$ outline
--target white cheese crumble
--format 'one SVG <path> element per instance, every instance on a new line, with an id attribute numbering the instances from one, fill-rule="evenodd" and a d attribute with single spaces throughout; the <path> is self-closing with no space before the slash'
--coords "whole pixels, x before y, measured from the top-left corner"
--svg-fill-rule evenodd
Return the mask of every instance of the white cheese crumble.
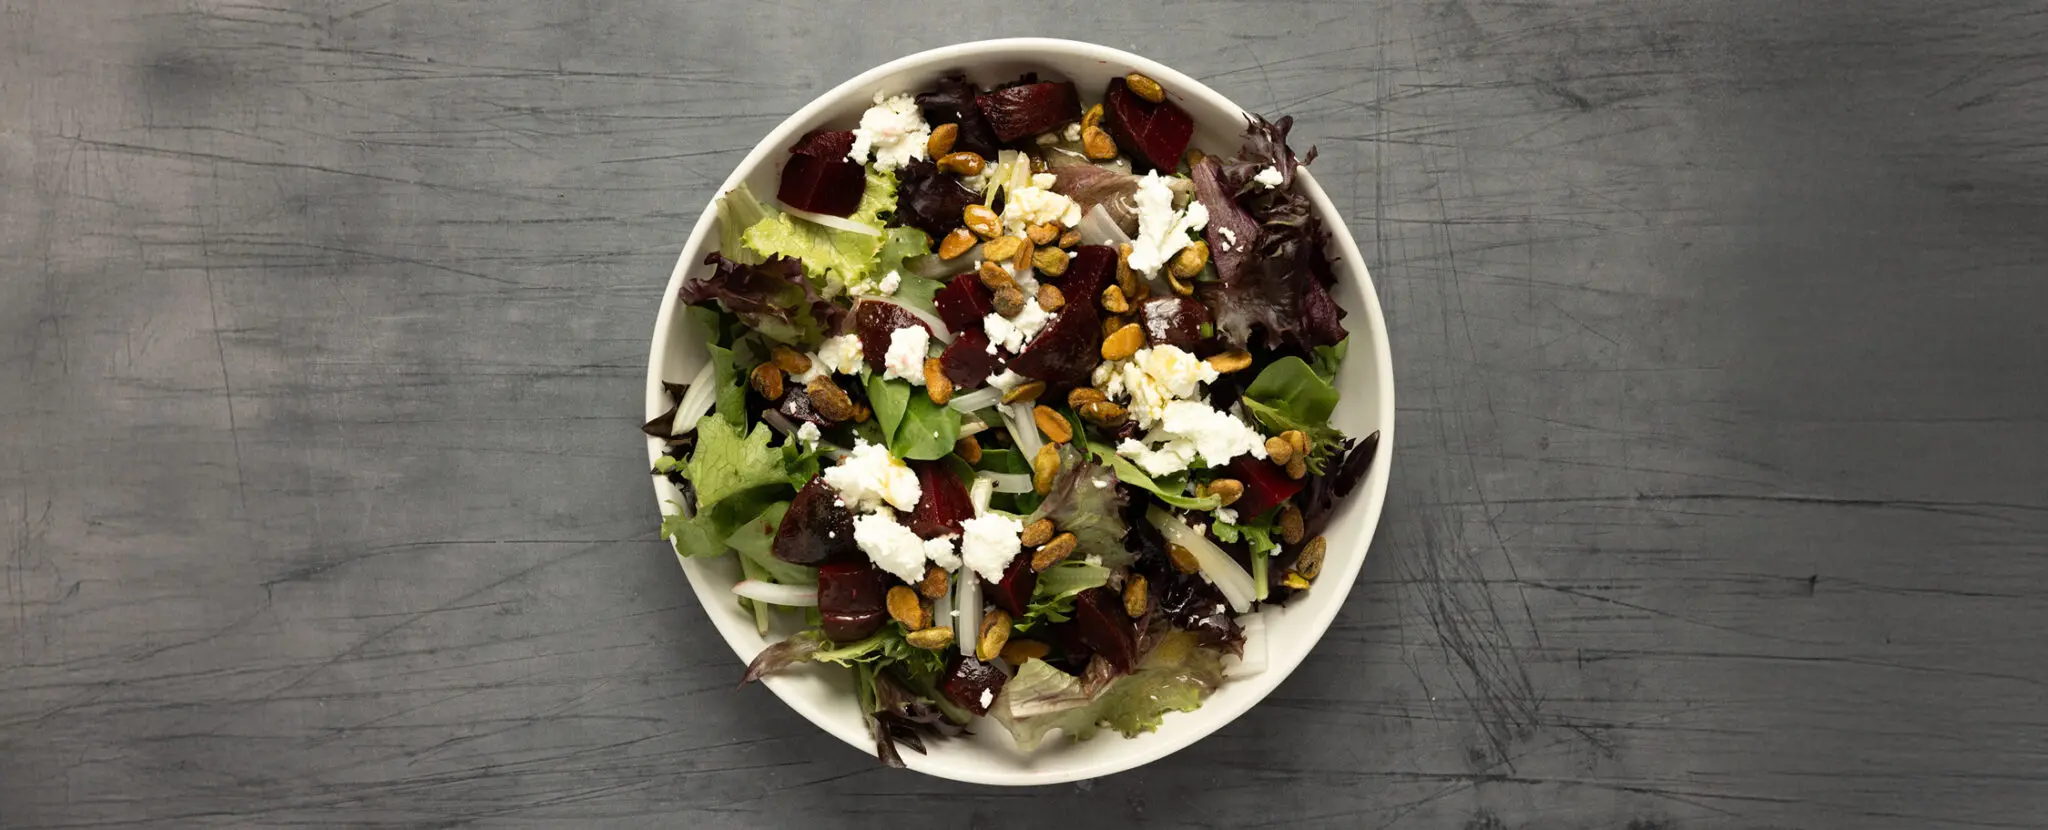
<path id="1" fill-rule="evenodd" d="M 930 334 L 923 326 L 910 325 L 894 330 L 890 336 L 890 344 L 884 356 L 884 377 L 907 380 L 914 386 L 925 385 L 923 366 L 929 350 Z"/>
<path id="2" fill-rule="evenodd" d="M 1123 368 L 1128 365 L 1128 361 L 1104 361 L 1096 366 L 1091 375 L 1091 385 L 1100 390 L 1108 397 L 1115 400 L 1123 400 L 1127 397 L 1122 372 Z"/>
<path id="3" fill-rule="evenodd" d="M 854 521 L 854 535 L 857 546 L 879 568 L 909 583 L 915 583 L 923 577 L 927 557 L 925 541 L 895 519 L 893 513 L 883 510 L 856 517 Z"/>
<path id="4" fill-rule="evenodd" d="M 988 513 L 964 520 L 960 555 L 964 565 L 989 582 L 1000 582 L 1007 567 L 1021 551 L 1020 539 L 1022 524 L 1018 519 L 994 513 Z"/>
<path id="5" fill-rule="evenodd" d="M 1226 252 L 1235 250 L 1238 243 L 1236 234 L 1230 227 L 1219 227 L 1218 230 L 1222 238 L 1221 249 Z"/>
<path id="6" fill-rule="evenodd" d="M 1268 189 L 1276 188 L 1281 185 L 1284 180 L 1283 174 L 1275 166 L 1267 166 L 1253 177 L 1253 181 Z"/>
<path id="7" fill-rule="evenodd" d="M 811 368 L 795 376 L 796 383 L 806 384 L 813 379 L 834 373 L 851 374 L 858 372 L 864 360 L 864 356 L 858 335 L 848 334 L 824 339 L 817 352 L 810 355 Z"/>
<path id="8" fill-rule="evenodd" d="M 994 692 L 992 688 L 984 688 L 981 693 L 979 700 L 981 709 L 985 710 L 990 707 L 994 698 Z"/>
<path id="9" fill-rule="evenodd" d="M 924 541 L 924 551 L 926 556 L 932 563 L 949 572 L 957 570 L 962 563 L 957 551 L 958 534 L 949 534 Z"/>
<path id="10" fill-rule="evenodd" d="M 995 312 L 984 316 L 984 330 L 992 346 L 998 346 L 1018 354 L 1052 318 L 1034 298 L 1027 301 L 1016 317 L 1008 319 Z"/>
<path id="11" fill-rule="evenodd" d="M 885 446 L 856 439 L 855 446 L 841 463 L 823 470 L 824 481 L 838 491 L 845 506 L 856 511 L 873 512 L 886 506 L 905 511 L 913 510 L 923 495 L 916 475 L 901 461 L 891 456 Z"/>
<path id="12" fill-rule="evenodd" d="M 1067 125 L 1063 134 L 1065 140 L 1070 142 L 1081 141 L 1083 131 L 1079 122 L 1075 122 Z"/>
<path id="13" fill-rule="evenodd" d="M 1204 228 L 1209 217 L 1207 210 L 1198 200 L 1192 201 L 1183 210 L 1175 211 L 1173 205 L 1174 194 L 1155 171 L 1150 171 L 1140 182 L 1133 198 L 1139 213 L 1139 236 L 1133 240 L 1128 262 L 1131 268 L 1149 276 L 1155 274 L 1176 253 L 1190 244 L 1189 233 Z"/>
<path id="14" fill-rule="evenodd" d="M 1198 397 L 1200 384 L 1213 382 L 1220 376 L 1215 369 L 1189 352 L 1171 345 L 1163 345 L 1137 351 L 1129 360 L 1119 364 L 1115 378 L 1105 386 L 1097 384 L 1112 399 L 1128 398 L 1128 410 L 1141 428 L 1150 428 L 1163 417 L 1169 404 L 1176 400 Z"/>
<path id="15" fill-rule="evenodd" d="M 1267 458 L 1262 435 L 1239 419 L 1198 401 L 1174 400 L 1167 404 L 1162 417 L 1147 434 L 1143 442 L 1127 438 L 1117 446 L 1118 454 L 1130 459 L 1152 475 L 1166 475 L 1192 466 L 1197 458 L 1207 467 L 1221 466 L 1238 456 L 1247 454 L 1260 459 Z"/>
<path id="16" fill-rule="evenodd" d="M 1006 393 L 1018 385 L 1028 380 L 1014 371 L 1006 368 L 1000 373 L 990 376 L 987 381 L 988 385 L 1002 392 Z"/>
<path id="17" fill-rule="evenodd" d="M 1234 509 L 1220 507 L 1214 511 L 1214 515 L 1218 522 L 1230 524 L 1236 524 L 1238 520 L 1238 514 Z"/>
<path id="18" fill-rule="evenodd" d="M 912 161 L 925 158 L 930 129 L 911 96 L 901 95 L 890 97 L 878 92 L 874 97 L 875 105 L 863 113 L 859 127 L 854 130 L 855 141 L 848 155 L 849 160 L 866 164 L 872 154 L 874 166 L 880 171 L 892 171 Z"/>
<path id="19" fill-rule="evenodd" d="M 903 276 L 896 270 L 891 270 L 881 278 L 877 286 L 879 294 L 886 296 L 895 294 L 900 287 Z"/>
<path id="20" fill-rule="evenodd" d="M 1007 229 L 1014 234 L 1023 235 L 1032 226 L 1056 221 L 1066 227 L 1075 227 L 1081 220 L 1081 208 L 1078 203 L 1066 196 L 1050 190 L 1058 179 L 1054 173 L 1032 174 L 1029 186 L 1008 188 L 1004 195 L 1005 203 L 1002 218 Z"/>
<path id="21" fill-rule="evenodd" d="M 795 434 L 800 443 L 809 447 L 814 447 L 821 441 L 821 433 L 815 423 L 806 420 L 797 429 Z"/>

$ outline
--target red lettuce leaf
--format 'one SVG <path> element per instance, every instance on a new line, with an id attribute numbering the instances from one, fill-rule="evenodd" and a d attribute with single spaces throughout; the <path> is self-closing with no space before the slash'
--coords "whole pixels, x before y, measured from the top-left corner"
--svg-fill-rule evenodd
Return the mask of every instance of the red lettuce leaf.
<path id="1" fill-rule="evenodd" d="M 931 125 L 958 124 L 958 131 L 953 150 L 972 152 L 992 161 L 1001 145 L 977 104 L 979 90 L 962 75 L 956 74 L 941 78 L 932 91 L 918 94 L 915 100 L 925 119 Z"/>
<path id="2" fill-rule="evenodd" d="M 847 310 L 825 298 L 805 276 L 800 260 L 777 256 L 756 265 L 737 263 L 715 252 L 706 257 L 704 264 L 717 266 L 712 274 L 684 283 L 679 296 L 687 304 L 716 303 L 765 336 L 778 341 L 806 346 L 818 342 L 826 333 L 837 329 Z"/>
<path id="3" fill-rule="evenodd" d="M 897 170 L 896 218 L 901 224 L 923 230 L 935 240 L 942 240 L 950 231 L 964 225 L 964 208 L 980 201 L 979 197 L 953 176 L 940 172 L 931 160 L 915 160 Z"/>

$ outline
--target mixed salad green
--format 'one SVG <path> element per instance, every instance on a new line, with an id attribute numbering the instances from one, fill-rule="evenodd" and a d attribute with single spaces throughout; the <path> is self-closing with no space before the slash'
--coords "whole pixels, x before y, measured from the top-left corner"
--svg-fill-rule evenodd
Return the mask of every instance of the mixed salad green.
<path id="1" fill-rule="evenodd" d="M 732 590 L 763 632 L 795 630 L 748 666 L 746 681 L 802 663 L 835 663 L 855 671 L 860 705 L 885 763 L 989 716 L 1028 751 L 1054 731 L 1082 740 L 1107 727 L 1129 737 L 1156 728 L 1166 712 L 1195 709 L 1233 671 L 1258 670 L 1246 657 L 1246 615 L 1310 589 L 1325 559 L 1324 524 L 1372 463 L 1378 435 L 1355 442 L 1330 425 L 1347 342 L 1321 220 L 1293 182 L 1314 151 L 1298 158 L 1285 141 L 1292 120 L 1248 116 L 1244 144 L 1229 158 L 1190 148 L 1193 122 L 1154 80 L 1135 74 L 1110 81 L 1099 102 L 1085 107 L 1075 84 L 1028 75 L 986 90 L 954 75 L 915 95 L 878 95 L 855 127 L 811 132 L 791 147 L 772 200 L 741 186 L 718 198 L 719 246 L 680 296 L 711 357 L 694 379 L 667 386 L 675 405 L 644 428 L 665 447 L 654 468 L 682 491 L 661 529 L 683 557 L 735 556 L 744 577 Z"/>

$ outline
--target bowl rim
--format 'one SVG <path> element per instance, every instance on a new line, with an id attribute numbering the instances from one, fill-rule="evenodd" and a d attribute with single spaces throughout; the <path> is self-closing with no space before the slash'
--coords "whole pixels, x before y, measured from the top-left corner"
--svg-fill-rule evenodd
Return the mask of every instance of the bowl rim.
<path id="1" fill-rule="evenodd" d="M 1051 769 L 1007 769 L 985 764 L 943 765 L 927 754 L 904 753 L 907 768 L 931 776 L 968 783 L 1007 786 L 1047 785 L 1096 778 L 1132 769 L 1171 755 L 1233 722 L 1270 695 L 1315 648 L 1349 597 L 1377 531 L 1392 470 L 1395 388 L 1385 320 L 1371 275 L 1344 218 L 1305 166 L 1295 180 L 1332 226 L 1330 244 L 1356 270 L 1362 307 L 1353 310 L 1366 325 L 1352 325 L 1350 336 L 1368 335 L 1376 361 L 1371 370 L 1379 407 L 1371 419 L 1380 435 L 1378 451 L 1362 487 L 1349 498 L 1366 501 L 1357 555 L 1343 557 L 1342 573 L 1326 574 L 1319 584 L 1341 586 L 1342 596 L 1319 608 L 1296 632 L 1308 635 L 1298 649 L 1267 648 L 1268 662 L 1262 673 L 1229 679 L 1226 684 L 1252 687 L 1229 708 L 1218 708 L 1213 696 L 1197 711 L 1207 715 L 1199 722 L 1167 721 L 1149 740 L 1129 742 L 1131 750 Z M 701 250 L 716 221 L 715 199 L 739 184 L 772 153 L 796 140 L 798 131 L 824 111 L 885 78 L 898 73 L 936 68 L 969 70 L 992 60 L 1052 52 L 1125 67 L 1152 77 L 1184 99 L 1201 99 L 1215 108 L 1242 113 L 1249 111 L 1197 80 L 1150 58 L 1095 43 L 1057 38 L 1025 37 L 971 41 L 920 51 L 877 65 L 822 92 L 770 130 L 735 166 L 706 203 L 673 268 L 655 322 L 645 390 L 645 413 L 651 419 L 669 408 L 661 376 L 674 335 L 680 288 L 694 266 L 690 252 Z M 873 739 L 855 718 L 850 728 L 809 696 L 795 694 L 786 677 L 770 676 L 761 680 L 780 700 L 822 730 L 871 755 Z M 677 553 L 678 561 L 711 622 L 743 664 L 753 659 L 748 641 L 762 639 L 754 629 L 708 611 L 713 603 L 727 599 L 729 586 L 708 584 L 697 563 Z M 649 463 L 663 452 L 663 441 L 647 438 Z M 660 480 L 655 481 L 657 511 L 664 509 Z"/>

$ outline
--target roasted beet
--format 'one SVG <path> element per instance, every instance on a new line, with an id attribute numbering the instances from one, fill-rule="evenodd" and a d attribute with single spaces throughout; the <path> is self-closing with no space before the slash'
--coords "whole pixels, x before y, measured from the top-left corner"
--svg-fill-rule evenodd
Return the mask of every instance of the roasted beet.
<path id="1" fill-rule="evenodd" d="M 1212 322 L 1208 308 L 1198 301 L 1188 297 L 1166 296 L 1149 299 L 1141 305 L 1142 319 L 1149 343 L 1154 345 L 1169 344 L 1192 352 L 1203 339 L 1201 325 Z"/>
<path id="2" fill-rule="evenodd" d="M 865 174 L 862 166 L 845 158 L 853 143 L 853 134 L 849 131 L 813 131 L 791 147 L 791 154 L 783 170 L 776 197 L 784 204 L 796 209 L 838 216 L 847 216 L 855 211 L 865 187 Z"/>
<path id="3" fill-rule="evenodd" d="M 973 272 L 956 276 L 934 295 L 933 300 L 939 317 L 954 333 L 958 334 L 972 330 L 982 330 L 985 316 L 993 312 L 992 293 Z"/>
<path id="4" fill-rule="evenodd" d="M 1121 149 L 1131 156 L 1137 169 L 1153 168 L 1169 174 L 1176 169 L 1193 133 L 1193 121 L 1187 113 L 1170 100 L 1155 104 L 1144 100 L 1129 89 L 1124 78 L 1118 77 L 1110 81 L 1104 97 L 1104 123 Z"/>
<path id="5" fill-rule="evenodd" d="M 1001 691 L 1008 678 L 1000 669 L 969 656 L 960 655 L 953 658 L 938 686 L 939 692 L 956 705 L 968 710 L 977 716 L 985 715 L 994 699 Z"/>
<path id="6" fill-rule="evenodd" d="M 1036 586 L 1037 574 L 1030 568 L 1030 555 L 1021 554 L 1008 565 L 1001 583 L 991 584 L 983 579 L 983 592 L 986 599 L 1009 613 L 1016 619 L 1024 616 Z"/>
<path id="7" fill-rule="evenodd" d="M 1093 651 L 1082 639 L 1080 622 L 1073 620 L 1053 625 L 1049 632 L 1052 643 L 1058 647 L 1058 656 L 1046 658 L 1050 664 L 1070 674 L 1080 676 L 1093 657 Z"/>
<path id="8" fill-rule="evenodd" d="M 788 382 L 787 390 L 777 406 L 778 411 L 796 422 L 809 422 L 821 427 L 831 426 L 831 422 L 816 412 L 813 402 L 804 387 Z"/>
<path id="9" fill-rule="evenodd" d="M 1074 249 L 1075 256 L 1069 262 L 1068 270 L 1058 282 L 1062 292 L 1068 297 L 1097 297 L 1115 276 L 1117 250 L 1107 245 L 1084 245 Z"/>
<path id="10" fill-rule="evenodd" d="M 920 499 L 909 516 L 906 526 L 919 536 L 928 539 L 961 532 L 961 522 L 973 516 L 973 508 L 966 489 L 946 465 L 938 461 L 912 461 L 908 464 L 916 474 L 921 490 Z"/>
<path id="11" fill-rule="evenodd" d="M 1011 142 L 1045 133 L 1080 118 L 1081 110 L 1075 85 L 1069 82 L 1037 82 L 1003 88 L 978 96 L 979 107 L 999 141 Z"/>
<path id="12" fill-rule="evenodd" d="M 1009 363 L 1009 368 L 1024 376 L 1042 380 L 1056 390 L 1086 383 L 1095 366 L 1100 363 L 1101 324 L 1094 302 L 1069 302 L 1025 347 L 1024 351 Z M 1116 253 L 1108 246 L 1081 246 L 1059 285 L 1068 297 L 1094 297 L 1108 283 L 1114 272 Z"/>
<path id="13" fill-rule="evenodd" d="M 864 358 L 871 370 L 879 373 L 883 370 L 885 358 L 894 330 L 911 326 L 930 329 L 913 314 L 894 303 L 876 300 L 862 300 L 856 304 L 852 317 L 853 326 L 862 346 Z"/>
<path id="14" fill-rule="evenodd" d="M 955 384 L 957 389 L 971 389 L 985 384 L 988 378 L 999 370 L 996 356 L 990 353 L 990 344 L 986 335 L 979 329 L 970 329 L 957 333 L 953 343 L 947 346 L 941 357 L 942 368 L 947 378 Z"/>
<path id="15" fill-rule="evenodd" d="M 855 640 L 874 634 L 887 618 L 886 595 L 889 584 L 885 574 L 867 561 L 830 563 L 819 566 L 819 609 L 826 635 L 837 643 Z"/>
<path id="16" fill-rule="evenodd" d="M 940 78 L 932 91 L 918 94 L 915 100 L 925 120 L 932 125 L 958 124 L 958 132 L 953 150 L 973 152 L 985 159 L 994 159 L 999 149 L 999 143 L 982 114 L 976 100 L 979 93 L 975 85 L 958 74 Z"/>
<path id="17" fill-rule="evenodd" d="M 839 494 L 819 476 L 815 477 L 795 495 L 777 533 L 770 552 L 778 559 L 798 565 L 820 565 L 825 563 L 858 560 L 860 556 L 853 535 L 853 516 L 840 502 Z"/>
<path id="18" fill-rule="evenodd" d="M 1135 661 L 1137 633 L 1134 620 L 1124 612 L 1121 599 L 1116 593 L 1105 588 L 1095 588 L 1084 592 L 1076 598 L 1074 621 L 1079 624 L 1079 635 L 1083 643 L 1097 655 L 1104 657 L 1118 674 L 1128 673 Z"/>
<path id="19" fill-rule="evenodd" d="M 1244 484 L 1244 493 L 1232 507 L 1241 517 L 1255 517 L 1292 497 L 1304 487 L 1304 481 L 1289 479 L 1283 467 L 1266 460 L 1240 456 L 1229 465 L 1230 475 Z"/>

